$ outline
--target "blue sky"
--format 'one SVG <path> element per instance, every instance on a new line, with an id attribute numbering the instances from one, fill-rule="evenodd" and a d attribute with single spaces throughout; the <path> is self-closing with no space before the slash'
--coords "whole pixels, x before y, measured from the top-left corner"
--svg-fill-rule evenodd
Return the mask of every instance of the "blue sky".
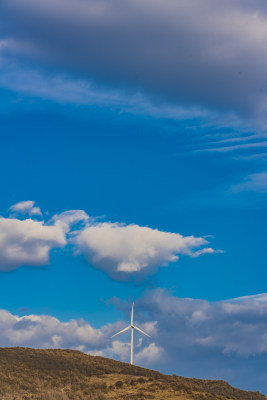
<path id="1" fill-rule="evenodd" d="M 136 301 L 136 317 L 143 328 L 151 333 L 153 340 L 136 341 L 136 363 L 166 372 L 189 376 L 226 379 L 235 386 L 267 392 L 265 363 L 267 358 L 266 242 L 267 154 L 266 115 L 266 2 L 218 2 L 203 0 L 202 7 L 192 1 L 116 1 L 112 7 L 108 1 L 60 0 L 46 2 L 27 0 L 9 2 L 4 0 L 0 6 L 0 112 L 1 142 L 0 255 L 1 325 L 0 345 L 20 345 L 38 347 L 68 347 L 129 361 L 128 335 L 112 342 L 109 337 L 128 320 L 132 300 Z"/>

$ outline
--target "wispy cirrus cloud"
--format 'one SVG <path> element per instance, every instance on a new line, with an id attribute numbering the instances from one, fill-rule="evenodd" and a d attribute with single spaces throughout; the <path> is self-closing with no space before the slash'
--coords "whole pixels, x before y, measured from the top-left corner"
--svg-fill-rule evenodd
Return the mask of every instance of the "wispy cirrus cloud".
<path id="1" fill-rule="evenodd" d="M 37 66 L 25 67 L 23 63 L 15 62 L 13 57 L 6 56 L 6 52 L 14 51 L 14 42 L 2 41 L 2 49 L 0 45 L 0 87 L 30 99 L 37 99 L 46 100 L 66 105 L 70 104 L 78 106 L 95 106 L 112 109 L 122 112 L 127 112 L 136 115 L 147 115 L 159 118 L 168 118 L 179 121 L 180 120 L 193 119 L 203 121 L 209 119 L 210 123 L 219 124 L 220 120 L 218 113 L 211 111 L 204 107 L 186 107 L 181 104 L 172 104 L 168 102 L 159 100 L 154 102 L 152 96 L 139 90 L 133 90 L 123 87 L 107 87 L 98 83 L 91 79 L 84 77 L 74 76 L 65 72 L 46 73 L 44 69 Z M 224 117 L 225 125 L 239 125 L 240 121 L 231 114 L 228 118 Z M 20 47 L 18 42 L 15 48 Z"/>
<path id="2" fill-rule="evenodd" d="M 225 142 L 220 142 L 220 141 L 216 143 L 216 147 L 210 147 L 202 149 L 196 150 L 199 152 L 217 152 L 221 153 L 232 152 L 249 149 L 262 148 L 266 148 L 267 146 L 267 140 L 261 141 L 256 141 L 258 142 L 253 141 L 246 143 L 242 143 L 244 138 L 240 138 L 240 143 L 238 143 L 234 145 L 224 146 Z M 237 142 L 239 140 L 235 139 L 236 143 Z M 212 146 L 212 142 L 211 145 Z"/>
<path id="3" fill-rule="evenodd" d="M 164 99 L 171 104 L 178 103 L 190 108 L 195 106 L 206 109 L 232 112 L 241 115 L 244 119 L 248 115 L 257 119 L 264 118 L 267 105 L 267 88 L 265 82 L 265 75 L 267 59 L 265 45 L 267 36 L 266 21 L 266 4 L 260 0 L 251 3 L 238 0 L 234 4 L 228 0 L 223 3 L 206 0 L 199 4 L 193 1 L 172 1 L 118 1 L 112 5 L 105 0 L 97 1 L 93 0 L 87 1 L 62 0 L 50 1 L 16 0 L 12 2 L 3 0 L 0 7 L 2 19 L 1 32 L 3 40 L 9 41 L 9 53 L 24 59 L 37 61 L 46 68 L 53 67 L 89 78 L 107 87 L 127 87 L 134 91 L 149 93 L 155 98 Z"/>
<path id="4" fill-rule="evenodd" d="M 236 185 L 232 186 L 231 190 L 234 192 L 253 191 L 253 192 L 262 193 L 267 193 L 267 171 L 263 171 L 261 172 L 248 175 L 244 181 Z"/>

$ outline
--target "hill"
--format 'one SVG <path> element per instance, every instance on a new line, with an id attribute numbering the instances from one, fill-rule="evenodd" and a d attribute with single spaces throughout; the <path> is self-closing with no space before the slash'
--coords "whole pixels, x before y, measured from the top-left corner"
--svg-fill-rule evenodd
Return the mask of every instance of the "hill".
<path id="1" fill-rule="evenodd" d="M 265 396 L 257 392 L 248 392 L 233 388 L 227 382 L 221 381 L 203 380 L 164 375 L 158 372 L 101 357 L 86 355 L 80 352 L 71 350 L 40 350 L 16 347 L 14 348 L 0 348 L 0 399 L 9 400 L 115 400 L 142 400 L 151 399 L 158 400 L 162 399 L 167 400 L 267 400 Z"/>

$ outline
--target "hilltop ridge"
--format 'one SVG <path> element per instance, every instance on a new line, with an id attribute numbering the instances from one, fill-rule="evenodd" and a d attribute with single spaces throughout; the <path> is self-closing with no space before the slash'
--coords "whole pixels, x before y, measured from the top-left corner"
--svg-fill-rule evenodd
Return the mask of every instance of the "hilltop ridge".
<path id="1" fill-rule="evenodd" d="M 111 400 L 144 400 L 149 399 L 162 400 L 266 400 L 267 397 L 257 392 L 250 392 L 237 389 L 232 387 L 225 381 L 185 378 L 175 375 L 169 376 L 158 372 L 102 357 L 87 355 L 81 352 L 73 350 L 40 350 L 28 348 L 14 347 L 12 348 L 0 348 L 0 399 L 7 400 Z"/>

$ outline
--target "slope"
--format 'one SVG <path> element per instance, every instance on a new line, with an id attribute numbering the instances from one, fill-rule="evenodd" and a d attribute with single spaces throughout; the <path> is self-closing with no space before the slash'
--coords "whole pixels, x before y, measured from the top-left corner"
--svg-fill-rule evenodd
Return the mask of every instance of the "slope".
<path id="1" fill-rule="evenodd" d="M 162 400 L 267 400 L 265 396 L 257 392 L 248 392 L 233 388 L 227 383 L 223 381 L 202 380 L 185 378 L 174 375 L 170 376 L 154 371 L 101 357 L 87 355 L 78 351 L 68 350 L 40 350 L 16 347 L 14 348 L 0 348 L 0 399 L 9 400 L 115 400 L 143 400 L 147 399 Z"/>

